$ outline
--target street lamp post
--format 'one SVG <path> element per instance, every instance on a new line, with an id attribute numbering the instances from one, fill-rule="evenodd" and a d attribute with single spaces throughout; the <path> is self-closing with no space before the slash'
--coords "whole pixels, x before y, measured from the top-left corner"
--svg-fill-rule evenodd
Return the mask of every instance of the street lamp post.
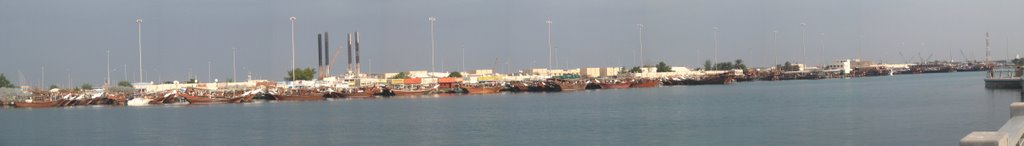
<path id="1" fill-rule="evenodd" d="M 436 72 L 435 67 L 435 45 L 436 47 L 435 39 L 435 35 L 434 28 L 437 17 L 431 16 L 427 18 L 430 23 L 431 41 L 431 72 Z"/>
<path id="2" fill-rule="evenodd" d="M 553 22 L 549 19 L 546 21 L 547 27 L 548 46 L 549 50 L 549 58 L 548 67 L 546 68 L 550 69 L 552 68 L 553 58 L 553 50 L 551 34 L 551 26 Z"/>
<path id="3" fill-rule="evenodd" d="M 642 24 L 637 24 L 637 25 L 639 29 L 639 38 L 640 42 L 639 55 L 639 64 L 642 68 L 644 65 L 644 52 L 643 54 L 644 48 L 644 36 L 645 26 Z"/>
<path id="4" fill-rule="evenodd" d="M 717 66 L 715 64 L 719 63 L 718 62 L 718 46 L 719 48 L 718 39 L 718 35 L 719 27 L 716 26 L 712 28 L 714 32 L 714 51 L 713 62 L 712 66 L 714 70 L 717 70 Z"/>
<path id="5" fill-rule="evenodd" d="M 236 48 L 233 47 L 232 50 L 232 80 L 238 80 L 236 70 L 237 72 L 236 63 L 236 53 L 235 55 Z"/>
<path id="6" fill-rule="evenodd" d="M 801 41 L 802 55 L 800 60 L 799 63 L 806 63 L 802 61 L 807 58 L 806 57 L 806 35 L 805 37 L 806 30 L 806 26 L 807 24 L 803 22 L 800 23 L 801 27 Z"/>
<path id="7" fill-rule="evenodd" d="M 777 47 L 777 35 L 779 31 L 777 30 L 772 30 L 773 33 L 772 54 L 774 58 L 774 64 L 777 65 L 779 64 L 778 60 Z"/>
<path id="8" fill-rule="evenodd" d="M 295 70 L 295 50 L 294 31 L 294 25 L 296 18 L 295 16 L 289 18 L 289 19 L 291 23 L 291 55 L 292 58 L 291 63 L 291 67 L 289 70 L 293 71 L 291 77 L 294 82 L 295 78 L 295 75 L 296 77 Z"/>
<path id="9" fill-rule="evenodd" d="M 136 22 L 138 26 L 138 39 L 139 57 L 139 82 L 142 82 L 143 80 L 142 74 L 143 74 L 142 56 L 143 52 L 142 54 L 141 34 L 141 26 L 143 22 L 141 18 L 142 17 L 138 17 L 136 21 Z"/>

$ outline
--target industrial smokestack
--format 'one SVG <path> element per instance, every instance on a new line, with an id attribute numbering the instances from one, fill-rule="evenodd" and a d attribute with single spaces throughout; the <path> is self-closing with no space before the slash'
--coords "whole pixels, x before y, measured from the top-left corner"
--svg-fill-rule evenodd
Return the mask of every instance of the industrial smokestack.
<path id="1" fill-rule="evenodd" d="M 328 32 L 324 32 L 323 36 L 324 40 L 324 44 L 323 51 L 324 51 L 323 55 L 324 69 L 323 73 L 324 73 L 323 77 L 330 76 L 330 61 L 329 56 L 330 58 L 329 47 L 330 49 L 329 44 Z"/>
<path id="2" fill-rule="evenodd" d="M 320 34 L 316 34 L 316 79 L 320 79 L 324 77 L 324 45 L 324 39 L 322 35 Z"/>
<path id="3" fill-rule="evenodd" d="M 348 56 L 347 61 L 348 64 L 347 69 L 348 74 L 352 74 L 353 70 L 352 53 L 353 42 L 352 33 L 349 33 L 347 34 L 348 38 L 348 42 L 347 40 L 348 46 L 347 45 L 348 50 L 347 55 Z"/>
<path id="4" fill-rule="evenodd" d="M 360 41 L 359 32 L 355 32 L 355 43 L 354 41 L 355 49 L 355 57 L 356 73 L 357 75 L 361 74 L 360 57 L 360 47 L 359 43 Z"/>

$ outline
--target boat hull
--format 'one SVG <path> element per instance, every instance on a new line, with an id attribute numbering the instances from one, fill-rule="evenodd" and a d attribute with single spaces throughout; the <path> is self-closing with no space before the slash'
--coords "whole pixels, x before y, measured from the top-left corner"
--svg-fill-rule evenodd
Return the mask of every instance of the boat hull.
<path id="1" fill-rule="evenodd" d="M 501 87 L 462 87 L 470 94 L 485 94 L 498 93 L 501 89 Z"/>
<path id="2" fill-rule="evenodd" d="M 274 95 L 276 99 L 277 100 L 296 101 L 305 101 L 320 100 L 324 100 L 326 99 L 322 96 L 324 95 L 317 94 L 314 94 L 310 95 Z"/>
<path id="3" fill-rule="evenodd" d="M 650 81 L 643 81 L 631 84 L 630 87 L 635 88 L 647 88 L 656 87 L 658 86 L 660 82 L 658 81 L 652 80 L 648 80 Z"/>
<path id="4" fill-rule="evenodd" d="M 602 83 L 601 85 L 600 83 L 601 89 L 622 89 L 629 88 L 631 84 L 629 83 Z"/>
<path id="5" fill-rule="evenodd" d="M 410 96 L 423 95 L 429 93 L 430 90 L 392 90 L 392 93 L 396 96 Z"/>
<path id="6" fill-rule="evenodd" d="M 180 96 L 186 99 L 191 104 L 200 104 L 219 103 L 234 103 L 238 102 L 243 98 L 217 98 L 201 97 L 184 94 L 178 93 L 178 96 Z"/>
<path id="7" fill-rule="evenodd" d="M 44 102 L 15 102 L 14 105 L 15 107 L 20 108 L 43 108 L 56 107 L 60 104 L 59 103 L 58 101 L 48 101 Z"/>
<path id="8" fill-rule="evenodd" d="M 576 91 L 583 90 L 586 88 L 586 84 L 585 83 L 581 83 L 563 82 L 556 82 L 556 83 L 561 91 Z"/>

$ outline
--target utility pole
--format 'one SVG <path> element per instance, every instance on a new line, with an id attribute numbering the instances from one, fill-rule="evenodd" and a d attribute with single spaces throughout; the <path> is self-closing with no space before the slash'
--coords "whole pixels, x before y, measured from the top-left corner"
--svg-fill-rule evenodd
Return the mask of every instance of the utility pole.
<path id="1" fill-rule="evenodd" d="M 547 32 L 548 41 L 549 55 L 548 69 L 550 69 L 552 68 L 553 58 L 553 50 L 551 34 L 551 26 L 553 22 L 552 22 L 550 18 L 548 18 L 548 20 L 546 22 L 548 31 Z"/>
<path id="2" fill-rule="evenodd" d="M 141 34 L 141 29 L 143 21 L 142 21 L 141 17 L 138 17 L 136 21 L 138 25 L 138 38 L 139 56 L 139 82 L 142 82 L 143 80 L 142 74 L 143 74 L 142 56 L 143 52 L 142 54 Z"/>
<path id="3" fill-rule="evenodd" d="M 805 37 L 806 30 L 806 26 L 807 24 L 803 22 L 800 23 L 802 31 L 801 34 L 801 40 L 802 55 L 800 60 L 799 63 L 804 63 L 806 62 L 802 62 L 806 59 L 806 35 Z"/>
<path id="4" fill-rule="evenodd" d="M 107 61 L 106 66 L 106 75 L 104 87 L 106 87 L 110 85 L 110 59 L 109 50 L 110 49 L 106 50 Z"/>
<path id="5" fill-rule="evenodd" d="M 292 58 L 291 63 L 291 67 L 292 68 L 288 69 L 292 71 L 292 80 L 295 80 L 295 50 L 294 31 L 294 25 L 296 18 L 295 16 L 289 18 L 289 19 L 291 23 L 291 54 Z"/>
<path id="6" fill-rule="evenodd" d="M 719 26 L 718 28 L 717 26 L 712 28 L 714 32 L 714 47 L 715 47 L 713 60 L 715 61 L 712 64 L 712 66 L 713 70 L 717 70 L 718 58 L 718 34 Z"/>
<path id="7" fill-rule="evenodd" d="M 778 50 L 777 45 L 777 35 L 779 31 L 777 30 L 772 30 L 773 33 L 772 54 L 774 57 L 774 65 L 779 65 L 778 58 L 778 53 L 777 55 Z"/>
<path id="8" fill-rule="evenodd" d="M 436 46 L 435 39 L 434 28 L 437 18 L 433 16 L 428 17 L 428 19 L 430 23 L 431 41 L 431 72 L 436 72 L 435 67 L 435 44 Z"/>
<path id="9" fill-rule="evenodd" d="M 639 54 L 640 64 L 639 64 L 642 68 L 645 64 L 644 63 L 644 52 L 643 54 L 644 46 L 644 30 L 645 28 L 643 24 L 637 24 L 637 25 L 639 29 L 639 35 L 640 45 Z"/>
<path id="10" fill-rule="evenodd" d="M 237 76 L 236 59 L 236 48 L 233 47 L 232 50 L 232 80 L 238 80 Z"/>

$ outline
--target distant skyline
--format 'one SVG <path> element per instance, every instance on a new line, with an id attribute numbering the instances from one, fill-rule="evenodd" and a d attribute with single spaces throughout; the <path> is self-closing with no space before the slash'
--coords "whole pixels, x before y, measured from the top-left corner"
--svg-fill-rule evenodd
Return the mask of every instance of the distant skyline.
<path id="1" fill-rule="evenodd" d="M 0 65 L 0 72 L 17 85 L 20 71 L 33 86 L 66 85 L 69 71 L 76 86 L 85 83 L 100 86 L 106 76 L 106 51 L 110 49 L 112 82 L 124 80 L 125 69 L 129 80 L 138 81 L 137 16 L 145 21 L 142 32 L 145 80 L 152 81 L 159 79 L 184 81 L 190 71 L 205 83 L 209 72 L 222 82 L 232 77 L 232 48 L 237 48 L 237 80 L 244 80 L 250 71 L 255 79 L 282 80 L 291 64 L 290 17 L 295 16 L 296 67 L 316 67 L 316 33 L 331 32 L 331 49 L 344 46 L 345 33 L 360 31 L 363 71 L 378 73 L 414 70 L 431 70 L 431 37 L 428 16 L 436 16 L 436 66 L 438 71 L 457 71 L 461 65 L 461 47 L 465 47 L 466 69 L 495 69 L 507 74 L 505 62 L 514 70 L 548 65 L 547 19 L 553 20 L 551 38 L 557 57 L 557 68 L 636 66 L 640 44 L 637 24 L 644 24 L 644 62 L 650 65 L 662 61 L 674 66 L 698 67 L 714 57 L 714 27 L 718 27 L 718 61 L 741 59 L 750 66 L 770 66 L 777 55 L 779 62 L 804 60 L 810 64 L 821 64 L 844 58 L 851 58 L 898 63 L 921 57 L 942 60 L 984 59 L 985 32 L 991 32 L 992 58 L 998 60 L 1024 53 L 1023 35 L 1024 19 L 1019 19 L 1024 1 L 999 0 L 977 1 L 933 0 L 878 0 L 856 1 L 830 0 L 794 0 L 772 1 L 742 0 L 705 1 L 557 0 L 515 0 L 493 1 L 450 0 L 428 1 L 398 0 L 372 1 L 249 1 L 237 0 L 215 1 L 186 0 L 182 1 L 127 0 L 77 1 L 65 0 L 43 1 L 21 0 L 2 0 L 0 4 Z M 346 50 L 330 50 L 337 54 L 332 73 L 344 73 Z M 802 57 L 801 22 L 807 23 L 805 44 L 808 56 Z M 772 48 L 772 30 L 779 30 L 777 46 Z M 43 65 L 46 71 L 46 83 L 39 84 Z M 213 70 L 206 69 L 209 61 Z"/>

